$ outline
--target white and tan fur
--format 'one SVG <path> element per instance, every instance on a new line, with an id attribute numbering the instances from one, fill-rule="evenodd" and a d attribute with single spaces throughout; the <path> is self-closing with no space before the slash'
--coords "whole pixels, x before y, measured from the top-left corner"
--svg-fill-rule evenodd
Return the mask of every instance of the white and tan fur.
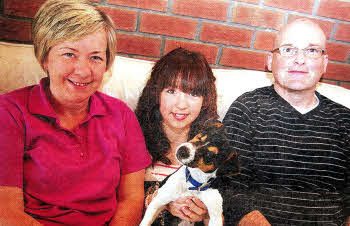
<path id="1" fill-rule="evenodd" d="M 185 196 L 193 196 L 197 197 L 206 205 L 210 219 L 209 222 L 209 226 L 219 226 L 223 225 L 222 216 L 222 206 L 223 200 L 218 190 L 210 187 L 202 191 L 198 190 L 201 188 L 206 186 L 210 178 L 214 178 L 217 176 L 218 170 L 223 164 L 234 156 L 237 157 L 235 153 L 230 150 L 223 126 L 221 123 L 215 123 L 210 125 L 188 142 L 179 146 L 176 151 L 176 158 L 184 165 L 166 179 L 166 182 L 159 189 L 156 196 L 153 198 L 146 211 L 140 226 L 150 226 L 156 218 L 169 202 L 171 202 Z M 186 168 L 187 168 L 192 178 L 203 185 L 195 190 L 189 190 L 189 188 L 194 186 L 188 179 L 186 175 Z"/>

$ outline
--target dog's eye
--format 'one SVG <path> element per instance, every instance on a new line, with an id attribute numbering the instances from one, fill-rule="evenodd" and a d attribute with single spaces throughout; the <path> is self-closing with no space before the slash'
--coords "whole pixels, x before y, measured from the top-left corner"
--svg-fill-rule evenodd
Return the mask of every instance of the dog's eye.
<path id="1" fill-rule="evenodd" d="M 211 164 L 215 159 L 216 158 L 216 154 L 210 151 L 207 151 L 205 155 L 204 156 L 204 163 L 207 165 Z"/>

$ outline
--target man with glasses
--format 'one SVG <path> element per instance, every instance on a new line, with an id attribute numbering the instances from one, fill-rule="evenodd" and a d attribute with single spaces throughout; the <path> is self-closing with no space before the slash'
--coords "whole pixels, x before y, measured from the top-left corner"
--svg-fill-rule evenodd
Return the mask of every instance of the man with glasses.
<path id="1" fill-rule="evenodd" d="M 299 19 L 283 27 L 277 34 L 274 44 L 274 50 L 269 53 L 267 61 L 268 67 L 272 72 L 275 80 L 273 86 L 260 88 L 242 95 L 232 104 L 223 121 L 227 129 L 232 147 L 238 154 L 241 166 L 241 175 L 226 178 L 217 182 L 224 198 L 224 215 L 226 225 L 259 225 L 350 225 L 348 221 L 350 204 L 350 109 L 334 102 L 315 91 L 316 85 L 325 71 L 328 61 L 328 57 L 325 50 L 326 38 L 319 26 L 309 20 Z"/>

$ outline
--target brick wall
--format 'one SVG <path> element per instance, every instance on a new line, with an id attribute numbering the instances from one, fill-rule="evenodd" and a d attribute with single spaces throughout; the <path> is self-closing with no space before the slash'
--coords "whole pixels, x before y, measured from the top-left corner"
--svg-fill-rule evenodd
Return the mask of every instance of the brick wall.
<path id="1" fill-rule="evenodd" d="M 323 77 L 324 82 L 339 85 L 350 89 L 350 0 L 239 0 L 235 1 L 227 0 L 91 0 L 94 2 L 113 18 L 117 26 L 118 32 L 118 54 L 131 57 L 135 57 L 152 60 L 156 60 L 174 48 L 180 46 L 203 53 L 214 68 L 242 68 L 266 71 L 265 60 L 268 51 L 272 49 L 272 41 L 279 27 L 296 18 L 309 18 L 317 22 L 324 30 L 328 39 L 327 44 L 327 49 L 330 60 L 327 73 Z M 36 11 L 45 0 L 0 0 L 0 40 L 13 42 L 30 43 L 30 23 Z"/>

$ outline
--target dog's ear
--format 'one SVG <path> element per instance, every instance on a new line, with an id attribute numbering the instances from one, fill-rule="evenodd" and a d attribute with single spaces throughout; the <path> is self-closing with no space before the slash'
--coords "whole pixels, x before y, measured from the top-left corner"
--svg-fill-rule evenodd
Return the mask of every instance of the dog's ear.
<path id="1" fill-rule="evenodd" d="M 219 176 L 232 176 L 236 175 L 240 173 L 240 166 L 237 153 L 232 151 L 226 156 L 225 160 L 222 163 L 218 168 L 216 175 Z"/>
<path id="2" fill-rule="evenodd" d="M 202 126 L 201 124 L 200 130 L 205 133 L 211 134 L 221 130 L 224 126 L 220 121 L 216 120 L 210 120 L 206 121 Z"/>
<path id="3" fill-rule="evenodd" d="M 212 123 L 203 129 L 202 132 L 203 134 L 207 134 L 213 139 L 211 140 L 220 139 L 226 139 L 226 130 L 223 124 L 219 122 L 215 122 L 213 123 Z"/>
<path id="4" fill-rule="evenodd" d="M 209 125 L 211 127 L 215 127 L 219 129 L 223 127 L 223 124 L 219 122 L 215 122 Z"/>
<path id="5" fill-rule="evenodd" d="M 230 152 L 228 156 L 224 161 L 224 163 L 230 160 L 232 157 L 237 155 L 237 153 L 235 152 Z"/>

